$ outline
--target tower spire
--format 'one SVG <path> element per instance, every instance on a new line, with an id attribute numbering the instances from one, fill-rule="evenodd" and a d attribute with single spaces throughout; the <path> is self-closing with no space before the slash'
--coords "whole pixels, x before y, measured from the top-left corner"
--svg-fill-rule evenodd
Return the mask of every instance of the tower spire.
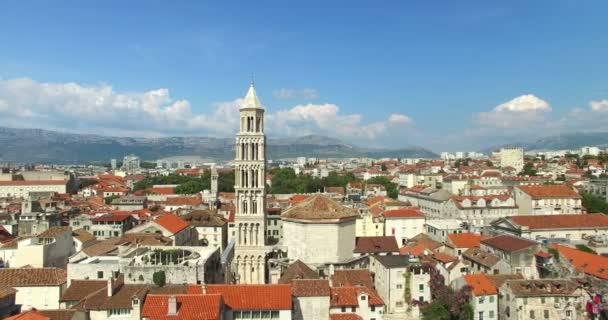
<path id="1" fill-rule="evenodd" d="M 252 108 L 263 109 L 263 107 L 257 95 L 254 84 L 253 77 L 252 77 L 251 81 L 250 86 L 242 104 L 241 109 L 246 108 Z"/>

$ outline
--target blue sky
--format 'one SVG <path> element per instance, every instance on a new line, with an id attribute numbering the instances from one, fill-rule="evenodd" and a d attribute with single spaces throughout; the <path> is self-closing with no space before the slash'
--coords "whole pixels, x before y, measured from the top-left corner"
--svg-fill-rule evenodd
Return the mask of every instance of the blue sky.
<path id="1" fill-rule="evenodd" d="M 81 1 L 2 1 L 0 9 L 0 125 L 44 128 L 115 135 L 198 135 L 229 136 L 235 129 L 234 116 L 253 72 L 259 95 L 269 114 L 269 135 L 280 136 L 313 133 L 331 135 L 357 144 L 394 147 L 421 145 L 437 151 L 474 149 L 508 141 L 529 140 L 546 135 L 581 130 L 608 130 L 608 25 L 605 20 L 607 1 L 416 1 L 371 2 L 367 1 L 267 1 L 227 2 L 171 1 L 107 1 L 94 3 Z"/>

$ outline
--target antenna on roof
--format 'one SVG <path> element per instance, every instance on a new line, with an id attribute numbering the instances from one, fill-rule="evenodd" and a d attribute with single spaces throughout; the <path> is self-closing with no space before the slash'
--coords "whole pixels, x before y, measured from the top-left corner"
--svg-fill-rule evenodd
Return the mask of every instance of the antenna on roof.
<path id="1" fill-rule="evenodd" d="M 254 74 L 252 71 L 251 76 L 250 85 L 253 86 L 254 86 Z"/>

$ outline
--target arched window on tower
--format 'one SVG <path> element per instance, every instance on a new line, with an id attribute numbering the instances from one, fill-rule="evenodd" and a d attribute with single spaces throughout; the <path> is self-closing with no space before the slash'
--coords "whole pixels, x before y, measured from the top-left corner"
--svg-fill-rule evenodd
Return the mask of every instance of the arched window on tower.
<path id="1" fill-rule="evenodd" d="M 246 200 L 242 200 L 242 209 L 243 207 L 242 213 L 245 214 L 247 213 L 247 204 Z"/>
<path id="2" fill-rule="evenodd" d="M 257 201 L 254 199 L 252 202 L 252 213 L 255 214 L 257 213 Z"/>

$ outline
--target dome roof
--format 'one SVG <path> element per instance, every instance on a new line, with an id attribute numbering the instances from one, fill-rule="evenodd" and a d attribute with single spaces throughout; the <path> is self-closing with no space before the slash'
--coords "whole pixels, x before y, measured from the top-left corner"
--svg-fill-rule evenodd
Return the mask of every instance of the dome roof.
<path id="1" fill-rule="evenodd" d="M 351 218 L 355 218 L 359 215 L 355 210 L 344 206 L 337 202 L 322 195 L 314 195 L 298 203 L 284 212 L 281 216 L 282 218 L 302 220 L 339 220 Z"/>

